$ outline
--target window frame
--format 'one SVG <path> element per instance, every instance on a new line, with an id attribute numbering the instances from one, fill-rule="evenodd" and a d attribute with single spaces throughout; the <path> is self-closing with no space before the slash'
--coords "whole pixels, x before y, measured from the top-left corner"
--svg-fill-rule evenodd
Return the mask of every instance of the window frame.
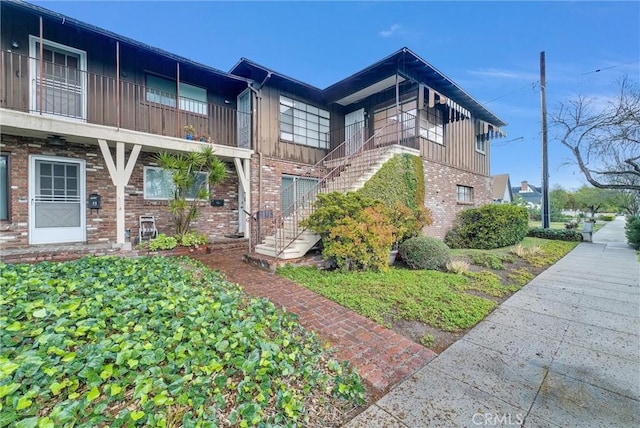
<path id="1" fill-rule="evenodd" d="M 171 78 L 150 72 L 145 72 L 144 78 L 145 88 L 145 102 L 164 106 L 173 109 L 177 109 L 178 89 L 176 80 Z M 179 107 L 180 111 L 182 111 L 203 116 L 208 116 L 208 92 L 206 88 L 180 81 L 179 84 L 180 88 Z M 204 91 L 204 95 L 203 99 L 188 98 L 183 96 L 181 91 L 191 89 L 198 91 Z M 149 76 L 152 80 L 163 81 L 171 85 L 164 88 L 158 88 L 149 83 Z"/>
<path id="2" fill-rule="evenodd" d="M 489 139 L 485 138 L 484 134 L 478 134 L 480 135 L 476 135 L 475 147 L 475 151 L 482 154 L 486 154 L 486 149 L 488 140 Z M 483 147 L 478 147 L 481 145 Z"/>
<path id="3" fill-rule="evenodd" d="M 456 199 L 457 203 L 462 204 L 472 204 L 474 201 L 474 188 L 471 186 L 457 184 L 456 187 Z M 462 200 L 461 198 L 462 195 Z"/>
<path id="4" fill-rule="evenodd" d="M 173 184 L 173 179 L 171 175 L 172 174 L 170 170 L 157 166 L 153 166 L 149 165 L 143 167 L 143 200 L 162 201 L 168 201 L 172 199 L 171 195 L 173 191 L 173 189 L 168 190 L 167 193 L 170 195 L 166 197 L 149 197 L 147 194 L 147 171 L 152 170 L 159 170 L 169 175 L 169 183 Z M 204 171 L 198 171 L 194 173 L 197 175 L 204 175 L 206 181 L 208 178 L 208 173 Z M 196 199 L 187 197 L 186 200 L 192 201 Z M 207 199 L 197 199 L 198 200 L 203 201 Z"/>
<path id="5" fill-rule="evenodd" d="M 7 222 L 11 221 L 11 185 L 10 162 L 11 162 L 9 153 L 0 153 L 0 158 L 6 158 L 5 162 L 6 170 L 5 172 L 6 176 L 5 180 L 0 181 L 5 187 L 6 207 L 7 214 L 4 218 L 0 213 L 0 222 Z"/>
<path id="6" fill-rule="evenodd" d="M 421 109 L 419 123 L 419 133 L 420 137 L 439 145 L 445 146 L 445 130 L 444 113 L 441 108 L 433 107 L 426 107 L 426 106 Z M 431 126 L 427 128 L 422 127 L 424 122 Z M 432 134 L 440 138 L 440 140 L 431 138 Z M 440 133 L 436 132 L 440 129 Z M 435 131 L 431 129 L 435 129 Z"/>
<path id="7" fill-rule="evenodd" d="M 301 145 L 307 147 L 324 150 L 330 149 L 330 124 L 331 119 L 329 111 L 306 102 L 300 101 L 294 98 L 281 94 L 279 97 L 279 140 L 288 143 Z M 317 141 L 317 145 L 310 144 L 308 140 Z M 308 135 L 310 133 L 317 133 L 317 138 Z M 284 117 L 290 118 L 290 121 L 283 120 Z M 290 110 L 290 114 L 283 114 Z M 326 139 L 321 137 L 326 134 Z"/>

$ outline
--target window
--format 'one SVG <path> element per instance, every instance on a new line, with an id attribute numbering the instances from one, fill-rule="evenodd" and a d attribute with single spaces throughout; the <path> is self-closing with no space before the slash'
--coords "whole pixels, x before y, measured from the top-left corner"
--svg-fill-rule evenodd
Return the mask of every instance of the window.
<path id="1" fill-rule="evenodd" d="M 0 155 L 0 220 L 9 220 L 9 171 L 8 164 L 9 162 L 8 155 Z"/>
<path id="2" fill-rule="evenodd" d="M 174 185 L 172 171 L 157 167 L 150 167 L 144 167 L 144 198 L 152 200 L 167 200 L 173 198 Z M 200 187 L 206 183 L 208 177 L 206 172 L 196 172 L 196 180 L 193 187 L 187 194 L 187 199 L 193 199 L 197 196 L 197 192 Z"/>
<path id="3" fill-rule="evenodd" d="M 176 81 L 150 74 L 146 74 L 146 101 L 156 103 L 175 108 L 176 106 Z M 179 88 L 180 94 L 180 109 L 194 113 L 203 115 L 207 115 L 207 89 L 180 82 Z"/>
<path id="4" fill-rule="evenodd" d="M 29 35 L 29 53 L 31 58 L 30 79 L 33 83 L 30 90 L 31 97 L 30 104 L 31 111 L 41 111 L 45 113 L 77 119 L 86 119 L 86 73 L 87 67 L 86 52 L 81 50 L 43 39 L 42 49 L 40 45 L 40 40 L 37 36 Z M 42 68 L 39 64 L 41 51 L 42 50 Z"/>
<path id="5" fill-rule="evenodd" d="M 387 126 L 386 134 L 393 138 L 397 138 L 396 132 L 400 132 L 399 138 L 407 138 L 415 136 L 416 115 L 417 111 L 415 98 L 404 102 L 399 105 L 400 112 L 399 116 L 395 103 L 381 108 L 377 108 L 374 112 L 374 131 L 376 132 Z M 400 120 L 398 127 L 398 116 Z"/>
<path id="6" fill-rule="evenodd" d="M 440 109 L 432 108 L 426 108 L 421 111 L 420 122 L 420 136 L 438 144 L 444 145 L 444 124 L 442 111 Z"/>
<path id="7" fill-rule="evenodd" d="M 280 96 L 280 139 L 286 141 L 324 149 L 329 148 L 329 132 L 330 116 L 328 111 L 282 96 Z"/>
<path id="8" fill-rule="evenodd" d="M 487 139 L 485 134 L 481 134 L 476 136 L 476 151 L 480 152 L 481 153 L 486 153 L 486 147 Z"/>
<path id="9" fill-rule="evenodd" d="M 457 201 L 460 202 L 469 203 L 473 202 L 473 187 L 458 185 L 457 188 Z"/>

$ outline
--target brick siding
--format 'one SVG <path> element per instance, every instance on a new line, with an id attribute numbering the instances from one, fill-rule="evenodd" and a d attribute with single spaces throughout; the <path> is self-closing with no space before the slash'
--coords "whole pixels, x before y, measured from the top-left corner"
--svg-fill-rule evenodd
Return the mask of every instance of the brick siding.
<path id="1" fill-rule="evenodd" d="M 28 246 L 28 232 L 29 189 L 28 185 L 29 155 L 43 155 L 77 159 L 84 159 L 86 163 L 86 191 L 85 200 L 91 192 L 101 195 L 102 210 L 86 210 L 86 243 L 91 244 L 116 243 L 116 193 L 102 155 L 97 145 L 68 143 L 65 147 L 50 146 L 45 140 L 5 135 L 0 135 L 2 154 L 8 154 L 10 161 L 10 221 L 0 221 L 0 245 L 4 248 L 23 248 Z M 199 217 L 194 224 L 194 229 L 207 234 L 215 240 L 238 232 L 238 180 L 233 164 L 228 164 L 229 175 L 225 181 L 211 189 L 211 199 L 224 199 L 224 207 L 213 207 L 207 202 L 201 204 Z M 125 228 L 131 229 L 131 241 L 138 235 L 139 215 L 154 215 L 160 232 L 173 235 L 174 231 L 167 201 L 159 201 L 145 200 L 143 193 L 143 166 L 154 165 L 153 154 L 142 152 L 132 173 L 129 183 L 125 188 Z"/>

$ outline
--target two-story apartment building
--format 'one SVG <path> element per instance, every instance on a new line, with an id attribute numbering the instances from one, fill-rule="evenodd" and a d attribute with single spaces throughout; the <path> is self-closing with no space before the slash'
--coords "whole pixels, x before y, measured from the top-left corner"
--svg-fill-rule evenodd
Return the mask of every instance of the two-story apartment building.
<path id="1" fill-rule="evenodd" d="M 215 239 L 231 235 L 253 235 L 254 244 L 282 228 L 284 220 L 305 211 L 316 192 L 352 189 L 352 182 L 398 151 L 407 151 L 422 157 L 425 175 L 425 204 L 434 214 L 434 224 L 425 233 L 442 238 L 459 209 L 492 202 L 489 140 L 502 135 L 503 122 L 448 78 L 406 47 L 323 90 L 243 58 L 227 73 L 27 3 L 12 0 L 2 2 L 2 32 L 0 42 L 0 117 L 1 135 L 0 244 L 6 248 L 26 248 L 33 245 L 76 242 L 124 245 L 136 235 L 140 215 L 155 215 L 159 230 L 172 234 L 167 200 L 171 187 L 169 174 L 159 169 L 153 156 L 160 151 L 193 151 L 212 144 L 216 154 L 228 163 L 229 179 L 212 189 L 212 201 L 203 201 L 196 228 Z M 91 195 L 100 195 L 100 209 L 92 209 L 88 204 Z M 185 140 L 186 125 L 195 127 L 195 140 Z"/>

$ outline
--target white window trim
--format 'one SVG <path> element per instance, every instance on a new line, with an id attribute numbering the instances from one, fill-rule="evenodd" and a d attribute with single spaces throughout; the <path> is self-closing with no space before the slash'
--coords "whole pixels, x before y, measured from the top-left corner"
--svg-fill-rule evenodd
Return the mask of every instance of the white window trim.
<path id="1" fill-rule="evenodd" d="M 147 180 L 146 175 L 146 171 L 150 169 L 157 170 L 165 170 L 164 168 L 157 166 L 143 166 L 143 198 L 144 200 L 167 201 L 172 199 L 170 197 L 162 198 L 156 198 L 148 197 L 146 191 L 147 187 L 146 186 Z M 202 174 L 207 175 L 207 173 L 203 171 L 199 171 L 195 174 Z M 193 198 L 186 198 L 186 200 L 191 201 L 196 200 Z M 207 199 L 197 199 L 203 201 Z"/>
<path id="2" fill-rule="evenodd" d="M 79 61 L 81 77 L 82 107 L 82 118 L 76 118 L 42 112 L 43 116 L 53 117 L 66 120 L 86 122 L 87 116 L 87 55 L 86 51 L 75 48 L 45 39 L 42 39 L 43 46 L 49 46 L 56 49 L 62 50 L 79 55 Z M 36 48 L 36 44 L 40 42 L 39 36 L 29 35 L 29 56 L 30 60 L 29 73 L 29 88 L 30 112 L 39 112 L 37 108 L 37 93 L 34 86 L 37 78 L 36 74 L 39 61 L 36 57 L 37 53 Z"/>
<path id="3" fill-rule="evenodd" d="M 481 135 L 477 135 L 476 137 L 475 144 L 475 151 L 481 154 L 486 154 L 486 149 L 488 141 L 489 140 L 486 140 L 482 139 Z M 484 144 L 484 149 L 480 149 L 479 146 L 479 141 L 482 141 Z"/>

